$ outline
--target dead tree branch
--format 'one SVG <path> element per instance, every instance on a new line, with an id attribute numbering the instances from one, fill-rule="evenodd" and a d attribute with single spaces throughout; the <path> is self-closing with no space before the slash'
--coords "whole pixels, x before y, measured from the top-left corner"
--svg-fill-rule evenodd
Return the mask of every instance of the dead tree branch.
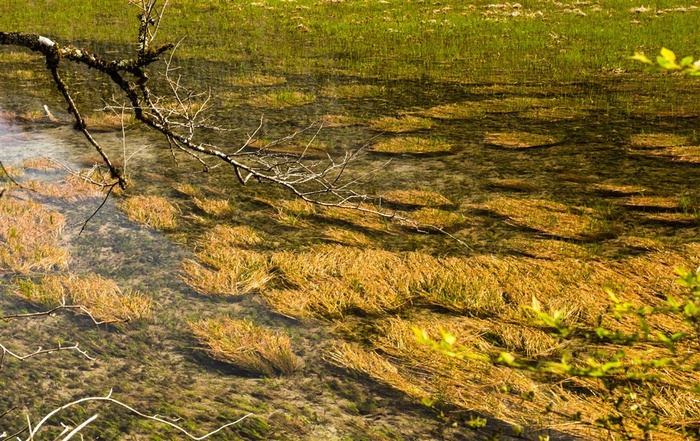
<path id="1" fill-rule="evenodd" d="M 173 63 L 173 55 L 177 46 L 173 44 L 155 45 L 155 41 L 168 1 L 157 7 L 158 0 L 130 0 L 129 4 L 139 8 L 138 46 L 134 57 L 118 60 L 109 60 L 86 49 L 68 45 L 62 46 L 46 37 L 34 34 L 0 32 L 0 44 L 21 46 L 45 56 L 47 66 L 75 121 L 75 125 L 100 155 L 116 183 L 123 189 L 128 183 L 123 169 L 118 168 L 90 132 L 59 70 L 64 60 L 88 67 L 104 74 L 120 89 L 127 105 L 108 107 L 111 111 L 132 112 L 135 119 L 164 136 L 171 152 L 179 150 L 195 158 L 207 171 L 213 167 L 206 159 L 229 165 L 242 185 L 246 185 L 252 177 L 259 182 L 266 182 L 282 187 L 303 200 L 321 206 L 353 209 L 385 218 L 413 227 L 420 232 L 435 231 L 447 234 L 441 227 L 421 224 L 400 213 L 383 209 L 377 204 L 371 205 L 378 199 L 357 189 L 363 177 L 345 179 L 349 164 L 363 156 L 366 146 L 336 157 L 328 154 L 322 160 L 308 155 L 313 139 L 297 154 L 275 152 L 272 147 L 297 135 L 296 133 L 262 148 L 253 148 L 251 144 L 263 124 L 241 145 L 236 147 L 207 143 L 203 131 L 222 129 L 209 125 L 205 113 L 211 97 L 210 93 L 197 93 L 187 88 Z M 157 96 L 151 91 L 149 68 L 166 53 L 162 74 L 169 96 Z"/>

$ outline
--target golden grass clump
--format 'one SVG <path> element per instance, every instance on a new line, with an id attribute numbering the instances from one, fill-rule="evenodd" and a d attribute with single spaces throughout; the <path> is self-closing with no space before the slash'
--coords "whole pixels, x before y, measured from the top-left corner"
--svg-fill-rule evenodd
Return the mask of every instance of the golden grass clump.
<path id="1" fill-rule="evenodd" d="M 320 94 L 325 97 L 339 99 L 351 99 L 372 98 L 381 95 L 385 91 L 384 87 L 373 85 L 351 84 L 349 85 L 334 85 L 326 87 L 321 90 Z"/>
<path id="2" fill-rule="evenodd" d="M 525 111 L 520 114 L 521 117 L 525 118 L 551 122 L 574 120 L 575 119 L 582 119 L 588 116 L 589 114 L 586 110 L 570 107 L 547 107 L 543 108 L 533 108 Z"/>
<path id="3" fill-rule="evenodd" d="M 190 328 L 197 340 L 204 345 L 208 354 L 215 359 L 232 365 L 239 369 L 255 374 L 269 377 L 290 374 L 302 368 L 301 360 L 292 352 L 290 338 L 285 334 L 269 329 L 256 326 L 250 321 L 227 318 L 218 319 L 207 319 L 189 323 Z"/>
<path id="4" fill-rule="evenodd" d="M 69 174 L 64 178 L 56 182 L 52 182 L 41 180 L 29 180 L 25 182 L 26 186 L 41 195 L 55 198 L 59 198 L 74 202 L 94 197 L 99 197 L 104 195 L 104 189 L 101 185 L 91 182 L 91 180 L 98 183 L 102 181 L 102 175 L 98 172 L 89 175 L 83 174 Z"/>
<path id="5" fill-rule="evenodd" d="M 12 165 L 7 164 L 3 164 L 4 167 L 0 167 L 0 179 L 17 178 L 23 176 L 25 172 L 24 168 Z"/>
<path id="6" fill-rule="evenodd" d="M 65 217 L 58 213 L 50 211 L 38 203 L 20 200 L 6 194 L 0 200 L 0 269 L 23 273 L 38 270 L 50 270 L 56 268 L 66 268 L 68 260 L 68 252 L 58 246 L 58 239 L 65 224 Z"/>
<path id="7" fill-rule="evenodd" d="M 130 113 L 126 113 L 122 115 L 113 113 L 103 112 L 93 112 L 83 117 L 86 125 L 91 131 L 109 131 L 120 130 L 122 126 L 126 126 L 134 122 L 134 116 Z"/>
<path id="8" fill-rule="evenodd" d="M 324 236 L 327 240 L 344 245 L 356 247 L 367 247 L 372 245 L 372 240 L 367 236 L 361 233 L 341 228 L 330 227 L 324 230 Z"/>
<path id="9" fill-rule="evenodd" d="M 327 219 L 347 223 L 365 228 L 377 230 L 382 230 L 386 229 L 386 222 L 380 216 L 352 209 L 336 207 L 317 207 L 318 215 Z M 365 208 L 369 210 L 380 210 L 379 207 L 363 203 L 358 206 L 361 208 Z"/>
<path id="10" fill-rule="evenodd" d="M 407 217 L 421 225 L 428 225 L 440 228 L 452 228 L 465 222 L 467 218 L 460 213 L 426 207 L 414 212 L 410 213 Z"/>
<path id="11" fill-rule="evenodd" d="M 187 183 L 174 183 L 172 186 L 176 191 L 180 193 L 188 196 L 195 197 L 201 196 L 201 192 L 198 188 L 191 184 Z"/>
<path id="12" fill-rule="evenodd" d="M 437 139 L 431 139 L 411 137 L 403 137 L 399 138 L 392 138 L 386 141 L 375 144 L 369 150 L 380 153 L 403 154 L 427 154 L 444 153 L 452 151 L 453 146 Z"/>
<path id="13" fill-rule="evenodd" d="M 53 171 L 63 169 L 63 166 L 56 161 L 46 157 L 36 157 L 32 158 L 28 158 L 22 161 L 22 167 L 26 169 L 36 170 L 41 171 Z"/>
<path id="14" fill-rule="evenodd" d="M 90 315 L 95 320 L 101 322 L 121 322 L 146 319 L 150 316 L 151 312 L 152 299 L 136 291 L 123 292 L 114 281 L 95 274 L 81 276 L 70 274 L 45 276 L 39 281 L 24 280 L 17 283 L 16 293 L 29 302 L 46 308 L 52 308 L 62 305 L 77 305 L 82 306 L 81 311 Z"/>
<path id="15" fill-rule="evenodd" d="M 286 78 L 282 77 L 260 74 L 248 74 L 236 77 L 232 79 L 231 84 L 236 87 L 248 87 L 271 86 L 285 84 L 286 82 Z"/>
<path id="16" fill-rule="evenodd" d="M 309 104 L 316 101 L 316 96 L 313 94 L 290 90 L 286 90 L 280 92 L 261 95 L 254 97 L 247 102 L 254 107 L 264 107 L 268 108 L 281 109 L 294 106 L 299 106 Z"/>
<path id="17" fill-rule="evenodd" d="M 508 149 L 524 149 L 551 145 L 557 142 L 557 140 L 551 136 L 522 132 L 515 132 L 513 133 L 487 133 L 484 137 L 484 143 Z"/>
<path id="18" fill-rule="evenodd" d="M 489 179 L 488 182 L 489 185 L 496 188 L 500 188 L 511 191 L 524 192 L 530 192 L 539 190 L 540 187 L 536 184 L 529 180 L 518 179 L 500 178 Z"/>
<path id="19" fill-rule="evenodd" d="M 370 123 L 370 127 L 375 130 L 397 133 L 401 133 L 412 132 L 420 130 L 426 130 L 432 128 L 433 124 L 432 120 L 409 115 L 408 115 L 397 118 L 391 117 L 385 117 L 375 120 Z"/>
<path id="20" fill-rule="evenodd" d="M 432 191 L 412 190 L 395 190 L 384 193 L 382 196 L 383 201 L 391 204 L 406 205 L 425 207 L 430 207 L 434 208 L 452 205 L 452 202 L 444 196 L 438 193 Z"/>
<path id="21" fill-rule="evenodd" d="M 490 261 L 476 258 L 472 259 L 446 258 L 438 260 L 425 255 L 413 253 L 409 258 L 409 267 L 416 280 L 415 293 L 424 301 L 453 311 L 475 315 L 492 315 L 498 313 L 505 305 L 503 293 L 505 288 L 493 272 L 497 269 Z"/>
<path id="22" fill-rule="evenodd" d="M 551 201 L 538 199 L 528 199 L 497 197 L 479 206 L 483 208 L 506 217 L 515 224 L 540 231 L 545 234 L 559 237 L 577 239 L 584 239 L 596 234 L 596 222 L 588 215 L 577 214 L 574 209 L 563 204 Z"/>
<path id="23" fill-rule="evenodd" d="M 120 205 L 121 209 L 126 212 L 130 220 L 140 223 L 159 230 L 167 230 L 174 229 L 177 224 L 177 219 L 178 209 L 164 197 L 156 196 L 132 196 L 123 201 Z"/>
<path id="24" fill-rule="evenodd" d="M 232 208 L 230 205 L 228 200 L 207 198 L 201 198 L 194 197 L 193 201 L 196 206 L 207 214 L 211 216 L 219 217 L 227 215 L 232 213 Z"/>
<path id="25" fill-rule="evenodd" d="M 365 250 L 335 245 L 323 245 L 302 253 L 284 252 L 272 253 L 271 264 L 275 271 L 281 289 L 263 291 L 261 295 L 275 311 L 289 316 L 305 318 L 339 318 L 350 312 L 359 311 L 365 314 L 380 315 L 390 311 L 396 311 L 411 301 L 409 274 L 403 271 L 402 257 L 398 254 L 385 251 L 369 249 Z"/>
<path id="26" fill-rule="evenodd" d="M 686 137 L 669 133 L 657 133 L 653 134 L 640 134 L 632 135 L 630 139 L 631 147 L 643 149 L 651 149 L 675 147 L 688 145 L 688 141 Z"/>
<path id="27" fill-rule="evenodd" d="M 240 248 L 261 244 L 263 240 L 252 228 L 246 226 L 236 227 L 217 225 L 205 235 L 198 245 L 199 249 L 197 256 L 208 268 L 193 260 L 187 259 L 182 262 L 181 276 L 186 283 L 201 294 L 214 295 L 244 295 L 262 289 L 271 277 L 268 272 L 268 260 L 266 256 L 257 252 Z"/>
<path id="28" fill-rule="evenodd" d="M 470 101 L 440 105 L 418 112 L 419 115 L 438 119 L 452 120 L 480 118 L 489 113 L 513 113 L 527 111 L 537 108 L 550 106 L 556 101 L 552 99 L 525 97 L 511 97 L 507 98 L 479 101 Z"/>
<path id="29" fill-rule="evenodd" d="M 282 200 L 276 205 L 278 217 L 281 220 L 292 225 L 298 224 L 299 221 L 316 213 L 316 206 L 309 202 L 299 199 L 294 199 L 290 200 Z"/>

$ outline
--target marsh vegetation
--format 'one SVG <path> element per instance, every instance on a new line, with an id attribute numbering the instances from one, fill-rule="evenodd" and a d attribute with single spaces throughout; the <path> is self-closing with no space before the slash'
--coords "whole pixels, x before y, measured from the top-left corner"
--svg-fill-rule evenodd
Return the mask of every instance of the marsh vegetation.
<path id="1" fill-rule="evenodd" d="M 609 314 L 609 289 L 626 302 L 658 307 L 668 295 L 680 298 L 686 290 L 675 283 L 674 268 L 700 265 L 700 136 L 698 129 L 700 80 L 685 77 L 643 73 L 626 57 L 639 50 L 655 52 L 659 46 L 698 48 L 700 11 L 692 2 L 665 0 L 645 8 L 620 1 L 503 3 L 342 1 L 189 2 L 173 0 L 158 37 L 167 43 L 188 34 L 175 54 L 185 81 L 211 90 L 212 121 L 240 128 L 224 135 L 239 147 L 259 125 L 262 112 L 267 121 L 249 147 L 291 157 L 302 152 L 320 158 L 364 145 L 367 153 L 352 164 L 364 188 L 382 208 L 448 233 L 417 231 L 415 225 L 357 211 L 312 205 L 273 187 L 251 183 L 242 187 L 233 173 L 217 167 L 204 174 L 193 158 L 177 154 L 175 163 L 166 144 L 119 115 L 95 111 L 90 120 L 107 149 L 122 160 L 134 185 L 110 199 L 78 237 L 82 224 L 100 204 L 105 192 L 81 179 L 99 173 L 94 155 L 71 130 L 59 96 L 43 73 L 42 60 L 15 48 L 1 51 L 0 160 L 21 189 L 0 173 L 4 194 L 0 199 L 0 304 L 3 314 L 37 311 L 68 301 L 86 309 L 20 325 L 14 320 L 0 325 L 0 341 L 22 351 L 57 339 L 81 342 L 96 361 L 65 352 L 47 360 L 7 361 L 0 374 L 0 414 L 17 405 L 39 414 L 69 399 L 108 390 L 151 411 L 206 430 L 252 411 L 254 415 L 221 435 L 221 439 L 481 439 L 489 435 L 592 439 L 623 434 L 595 421 L 616 410 L 597 381 L 571 376 L 558 380 L 476 360 L 457 361 L 416 341 L 414 327 L 434 337 L 447 330 L 469 353 L 485 355 L 504 351 L 532 361 L 559 361 L 565 356 L 604 362 L 624 347 L 617 340 L 560 340 L 532 314 L 533 296 L 543 310 L 571 328 L 609 327 L 637 333 L 638 322 Z M 34 2 L 19 8 L 0 4 L 0 28 L 38 32 L 121 56 L 134 39 L 133 11 L 119 2 Z M 696 394 L 686 386 L 700 381 L 695 371 L 664 378 L 663 388 L 648 402 L 641 398 L 634 404 L 657 411 L 662 424 L 653 439 L 695 438 L 700 413 Z M 174 438 L 176 433 L 108 409 L 86 435 L 119 440 L 126 435 Z M 78 100 L 94 110 L 113 92 L 96 73 L 78 68 L 70 77 L 85 79 Z M 677 316 L 660 315 L 649 322 L 667 334 L 688 328 Z M 665 346 L 656 342 L 631 350 L 629 356 L 649 360 L 661 357 Z M 0 417 L 0 432 L 21 428 L 23 416 L 18 410 Z M 317 120 L 324 125 L 318 133 L 301 130 Z M 47 120 L 42 105 L 48 105 L 60 123 Z M 693 345 L 677 347 L 692 359 Z M 293 132 L 302 132 L 294 140 L 276 142 Z"/>

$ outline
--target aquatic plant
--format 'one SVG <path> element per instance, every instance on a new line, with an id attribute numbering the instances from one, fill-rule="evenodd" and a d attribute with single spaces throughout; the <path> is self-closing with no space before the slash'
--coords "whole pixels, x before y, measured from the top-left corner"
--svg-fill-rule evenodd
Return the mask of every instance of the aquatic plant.
<path id="1" fill-rule="evenodd" d="M 199 342 L 204 345 L 207 353 L 214 358 L 253 374 L 271 377 L 279 375 L 287 375 L 301 369 L 301 360 L 292 352 L 290 337 L 281 332 L 257 326 L 249 321 L 224 317 L 189 322 L 190 329 Z"/>
<path id="2" fill-rule="evenodd" d="M 130 196 L 122 202 L 119 207 L 124 210 L 132 221 L 138 222 L 153 228 L 165 230 L 174 228 L 177 224 L 178 209 L 170 202 L 166 198 L 159 196 L 139 196 Z"/>
<path id="3" fill-rule="evenodd" d="M 392 138 L 386 141 L 380 142 L 371 146 L 370 150 L 378 153 L 401 154 L 425 154 L 446 153 L 452 151 L 453 147 L 452 145 L 436 139 L 411 137 L 403 137 L 401 138 Z"/>

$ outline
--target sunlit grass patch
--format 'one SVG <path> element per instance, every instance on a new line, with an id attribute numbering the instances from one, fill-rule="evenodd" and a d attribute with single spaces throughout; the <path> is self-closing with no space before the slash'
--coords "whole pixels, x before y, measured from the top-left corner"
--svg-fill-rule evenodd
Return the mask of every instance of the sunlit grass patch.
<path id="1" fill-rule="evenodd" d="M 56 182 L 41 180 L 28 180 L 23 184 L 28 188 L 44 196 L 55 198 L 59 198 L 70 201 L 78 201 L 88 198 L 104 196 L 106 189 L 100 185 L 104 182 L 103 177 L 99 171 L 82 171 L 76 174 L 70 173 L 64 178 Z"/>
<path id="2" fill-rule="evenodd" d="M 324 238 L 330 241 L 349 246 L 358 247 L 366 247 L 372 245 L 372 240 L 364 234 L 346 229 L 330 227 L 324 230 Z"/>
<path id="3" fill-rule="evenodd" d="M 393 190 L 382 194 L 382 200 L 387 203 L 401 205 L 408 205 L 424 207 L 442 207 L 452 205 L 452 202 L 444 196 L 436 192 L 420 190 Z"/>
<path id="4" fill-rule="evenodd" d="M 58 246 L 58 239 L 65 224 L 65 217 L 59 213 L 53 212 L 34 202 L 20 200 L 6 194 L 0 198 L 0 269 L 23 273 L 38 270 L 49 270 L 57 268 L 66 268 L 68 261 L 68 252 Z"/>
<path id="5" fill-rule="evenodd" d="M 583 258 L 590 257 L 590 252 L 583 246 L 562 240 L 544 238 L 535 240 L 530 238 L 516 237 L 504 243 L 508 248 L 525 255 L 541 259 Z"/>
<path id="6" fill-rule="evenodd" d="M 681 201 L 680 197 L 672 196 L 673 197 L 661 196 L 632 195 L 619 200 L 619 203 L 625 206 L 630 207 L 654 209 L 668 209 L 672 210 L 681 208 Z"/>
<path id="7" fill-rule="evenodd" d="M 126 212 L 130 220 L 143 224 L 156 229 L 163 230 L 174 229 L 177 225 L 177 221 L 178 209 L 164 197 L 156 196 L 132 196 L 123 201 L 120 205 L 121 209 Z"/>
<path id="8" fill-rule="evenodd" d="M 429 119 L 408 115 L 397 118 L 391 117 L 383 117 L 370 122 L 370 127 L 375 130 L 397 133 L 403 133 L 430 129 L 433 125 L 433 121 Z"/>
<path id="9" fill-rule="evenodd" d="M 332 350 L 327 356 L 330 362 L 339 367 L 362 373 L 379 382 L 390 386 L 405 393 L 418 400 L 429 397 L 430 394 L 410 379 L 401 374 L 396 366 L 381 356 L 374 352 L 367 351 L 356 345 L 344 344 Z"/>
<path id="10" fill-rule="evenodd" d="M 363 122 L 362 118 L 353 117 L 345 115 L 332 114 L 330 115 L 324 115 L 321 119 L 322 124 L 326 127 L 345 127 L 362 124 Z"/>
<path id="11" fill-rule="evenodd" d="M 16 293 L 29 302 L 49 309 L 62 305 L 79 305 L 97 321 L 110 322 L 118 322 L 147 319 L 151 313 L 152 299 L 136 291 L 129 291 L 123 292 L 114 281 L 95 274 L 79 275 L 70 274 L 45 276 L 39 281 L 24 280 L 17 282 Z"/>
<path id="12" fill-rule="evenodd" d="M 508 98 L 484 100 L 482 101 L 469 101 L 440 105 L 418 112 L 419 115 L 438 119 L 454 120 L 480 118 L 489 113 L 514 113 L 532 110 L 541 107 L 545 108 L 553 104 L 556 100 L 552 99 L 525 97 L 508 97 Z"/>
<path id="13" fill-rule="evenodd" d="M 678 147 L 688 145 L 688 140 L 686 137 L 669 133 L 655 133 L 653 134 L 637 134 L 631 136 L 630 141 L 631 146 L 635 148 L 650 149 L 661 148 Z"/>
<path id="14" fill-rule="evenodd" d="M 520 116 L 524 118 L 555 122 L 560 121 L 579 119 L 585 118 L 589 114 L 587 111 L 571 107 L 545 107 L 541 108 L 532 108 L 521 113 Z"/>
<path id="15" fill-rule="evenodd" d="M 587 237 L 594 236 L 598 233 L 594 227 L 593 217 L 589 214 L 579 214 L 572 208 L 556 202 L 538 199 L 525 199 L 497 197 L 481 205 L 481 207 L 506 217 L 515 224 L 540 231 L 545 234 L 566 238 L 572 238 L 583 239 Z"/>
<path id="16" fill-rule="evenodd" d="M 25 159 L 22 163 L 22 167 L 26 169 L 36 170 L 41 171 L 51 171 L 60 170 L 64 168 L 63 166 L 56 161 L 46 157 L 37 157 L 33 158 L 29 158 Z"/>
<path id="17" fill-rule="evenodd" d="M 488 262 L 482 262 L 477 259 L 465 259 L 451 258 L 437 260 L 421 254 L 412 254 L 409 260 L 409 267 L 416 284 L 415 290 L 423 301 L 457 312 L 475 315 L 489 315 L 494 314 L 501 310 L 505 304 L 503 296 L 503 288 L 494 272 L 496 268 Z"/>
<path id="18" fill-rule="evenodd" d="M 231 85 L 238 87 L 270 86 L 285 84 L 286 82 L 286 78 L 277 76 L 266 75 L 262 74 L 244 74 L 246 75 L 237 76 L 231 80 Z"/>
<path id="19" fill-rule="evenodd" d="M 279 109 L 295 106 L 300 106 L 312 103 L 316 101 L 316 97 L 314 94 L 291 90 L 285 90 L 279 92 L 260 95 L 252 98 L 247 102 L 251 105 L 257 107 L 265 107 Z"/>
<path id="20" fill-rule="evenodd" d="M 289 336 L 283 333 L 254 325 L 253 322 L 228 318 L 202 320 L 195 322 L 189 322 L 190 329 L 198 341 L 205 346 L 206 352 L 214 359 L 230 364 L 235 367 L 253 374 L 267 376 L 287 375 L 299 370 L 302 366 L 301 360 L 293 353 Z"/>
<path id="21" fill-rule="evenodd" d="M 380 153 L 403 154 L 425 154 L 444 153 L 452 151 L 453 146 L 438 139 L 433 139 L 410 137 L 401 137 L 397 138 L 392 138 L 386 141 L 375 144 L 369 150 Z"/>
<path id="22" fill-rule="evenodd" d="M 440 228 L 452 228 L 465 222 L 467 219 L 463 214 L 455 212 L 433 208 L 426 207 L 414 212 L 407 214 L 407 217 L 421 225 L 428 225 Z"/>
<path id="23" fill-rule="evenodd" d="M 122 115 L 109 112 L 93 112 L 83 116 L 85 123 L 89 130 L 98 131 L 110 131 L 119 130 L 124 126 L 126 126 L 134 122 L 134 116 L 130 113 L 126 113 Z"/>
<path id="24" fill-rule="evenodd" d="M 553 144 L 558 141 L 553 137 L 545 135 L 523 132 L 514 132 L 512 133 L 487 133 L 484 137 L 484 143 L 508 149 L 524 149 L 545 146 Z"/>
<path id="25" fill-rule="evenodd" d="M 317 212 L 315 204 L 299 199 L 293 199 L 291 200 L 282 200 L 278 202 L 276 206 L 278 219 L 288 224 L 301 226 L 304 222 L 304 219 L 315 214 Z"/>
<path id="26" fill-rule="evenodd" d="M 386 230 L 387 226 L 387 222 L 379 216 L 370 213 L 366 213 L 353 209 L 334 207 L 317 207 L 317 215 L 328 220 L 338 221 L 374 230 Z M 379 210 L 376 206 L 365 204 L 360 204 L 359 207 L 371 210 Z"/>
<path id="27" fill-rule="evenodd" d="M 646 189 L 640 186 L 627 185 L 611 184 L 603 184 L 597 183 L 592 186 L 593 189 L 604 194 L 607 194 L 618 197 L 634 195 L 641 195 Z"/>
<path id="28" fill-rule="evenodd" d="M 340 99 L 349 99 L 372 98 L 381 95 L 385 90 L 383 87 L 374 85 L 352 84 L 348 85 L 332 85 L 321 89 L 320 94 L 325 97 Z"/>
<path id="29" fill-rule="evenodd" d="M 271 264 L 277 277 L 280 290 L 265 290 L 261 294 L 273 310 L 288 316 L 304 318 L 312 317 L 330 319 L 342 317 L 350 312 L 359 311 L 364 314 L 379 315 L 398 310 L 411 300 L 410 281 L 400 255 L 384 251 L 369 249 L 364 250 L 350 247 L 325 245 L 303 252 L 284 252 L 272 253 Z"/>
<path id="30" fill-rule="evenodd" d="M 193 185 L 188 183 L 174 183 L 173 188 L 180 193 L 189 196 L 193 197 L 197 197 L 201 196 L 201 190 Z"/>
<path id="31" fill-rule="evenodd" d="M 3 167 L 0 170 L 0 179 L 4 180 L 10 178 L 18 178 L 24 175 L 25 171 L 23 167 L 3 163 Z"/>
<path id="32" fill-rule="evenodd" d="M 192 200 L 196 206 L 207 214 L 211 216 L 220 217 L 232 213 L 232 208 L 230 205 L 228 200 L 207 198 L 201 198 L 194 197 Z"/>
<path id="33" fill-rule="evenodd" d="M 646 155 L 653 156 L 667 157 L 675 161 L 693 163 L 700 163 L 700 144 L 695 146 L 677 146 L 654 149 L 645 151 Z"/>
<path id="34" fill-rule="evenodd" d="M 16 52 L 12 51 L 6 52 L 4 51 L 0 53 L 0 62 L 20 63 L 25 64 L 40 59 L 40 55 L 35 54 L 27 52 Z"/>

